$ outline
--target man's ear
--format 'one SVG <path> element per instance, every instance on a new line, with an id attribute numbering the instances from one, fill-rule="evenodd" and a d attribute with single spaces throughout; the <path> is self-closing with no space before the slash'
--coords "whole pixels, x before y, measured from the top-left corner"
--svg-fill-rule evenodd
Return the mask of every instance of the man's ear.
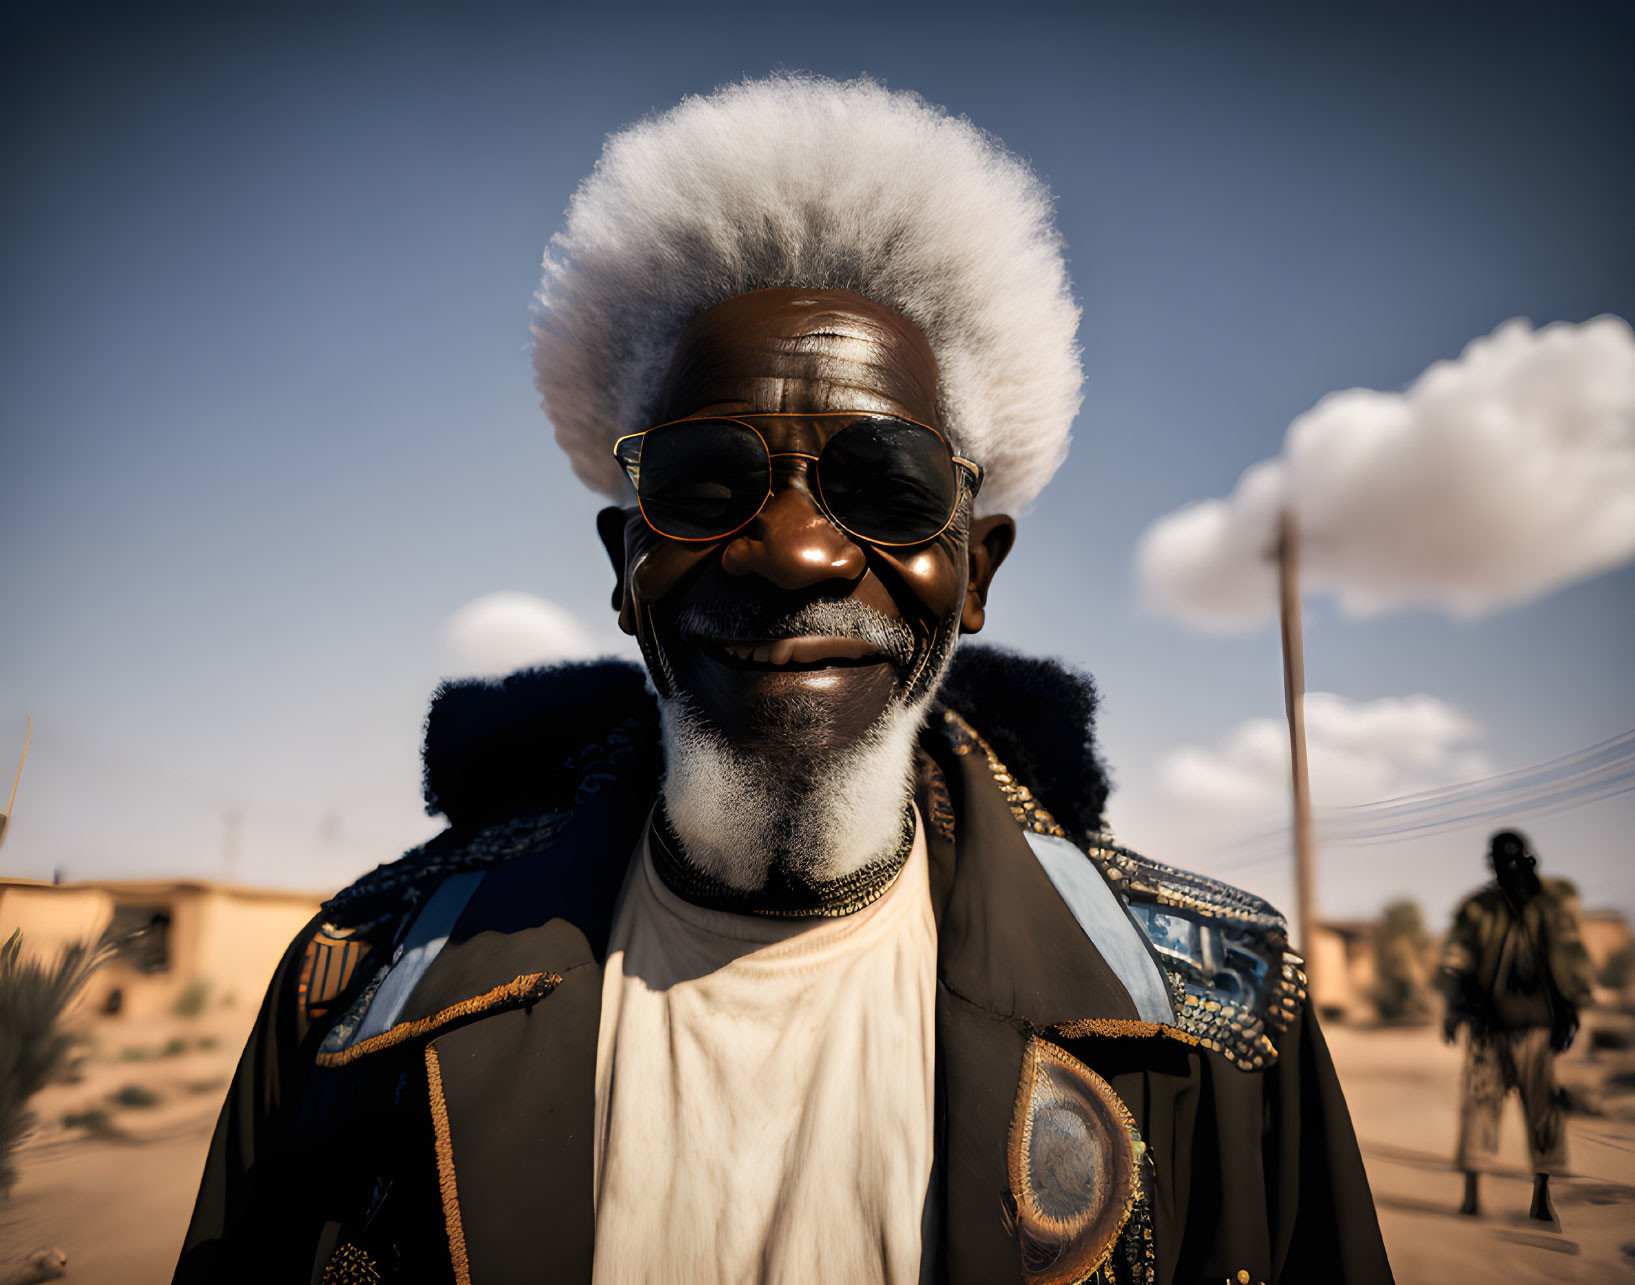
<path id="1" fill-rule="evenodd" d="M 626 571 L 626 525 L 628 514 L 623 507 L 612 505 L 599 510 L 596 520 L 597 529 L 615 571 L 616 581 L 612 596 L 611 604 L 618 613 L 619 628 L 628 635 L 634 636 L 636 632 L 634 605 L 629 599 Z"/>
<path id="2" fill-rule="evenodd" d="M 986 599 L 993 576 L 1012 548 L 1016 532 L 1016 523 L 1009 516 L 1000 514 L 972 520 L 968 536 L 969 573 L 967 593 L 961 615 L 961 632 L 974 633 L 980 631 L 984 624 Z"/>

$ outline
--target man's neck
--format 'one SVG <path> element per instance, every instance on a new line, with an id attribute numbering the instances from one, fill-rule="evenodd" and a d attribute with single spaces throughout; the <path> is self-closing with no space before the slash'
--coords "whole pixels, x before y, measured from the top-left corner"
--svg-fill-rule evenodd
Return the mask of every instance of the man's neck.
<path id="1" fill-rule="evenodd" d="M 786 862 L 772 861 L 765 886 L 750 891 L 730 888 L 688 859 L 685 846 L 669 822 L 662 799 L 655 808 L 649 831 L 652 858 L 659 877 L 673 893 L 696 905 L 735 913 L 785 918 L 806 917 L 840 917 L 861 910 L 881 897 L 891 886 L 913 850 L 916 821 L 912 805 L 905 802 L 899 844 L 884 857 L 839 878 L 815 881 L 790 870 Z"/>

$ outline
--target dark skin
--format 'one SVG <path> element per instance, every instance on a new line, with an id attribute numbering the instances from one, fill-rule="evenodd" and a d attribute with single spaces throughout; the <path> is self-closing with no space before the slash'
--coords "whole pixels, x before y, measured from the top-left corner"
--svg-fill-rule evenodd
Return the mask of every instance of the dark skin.
<path id="1" fill-rule="evenodd" d="M 1536 872 L 1536 860 L 1526 853 L 1510 850 L 1495 850 L 1490 852 L 1489 859 L 1494 872 L 1497 884 L 1515 906 L 1525 904 L 1540 888 L 1540 882 Z"/>
<path id="2" fill-rule="evenodd" d="M 690 544 L 653 533 L 635 507 L 603 509 L 597 524 L 618 577 L 613 597 L 622 630 L 639 638 L 656 685 L 690 695 L 699 710 L 733 742 L 753 751 L 787 750 L 792 736 L 807 751 L 842 748 L 871 728 L 893 697 L 920 695 L 931 662 L 954 633 L 981 630 L 991 578 L 1013 545 L 1016 524 L 1003 514 L 967 521 L 968 505 L 942 535 L 920 546 L 886 549 L 858 541 L 829 521 L 812 499 L 810 468 L 801 460 L 777 459 L 772 497 L 751 524 L 719 541 Z M 922 332 L 899 314 L 848 291 L 775 288 L 736 296 L 704 312 L 681 335 L 663 387 L 660 420 L 767 412 L 875 411 L 895 414 L 938 427 L 936 361 Z M 677 613 L 688 604 L 743 600 L 747 595 L 771 619 L 819 599 L 848 599 L 910 626 L 916 643 L 908 663 L 858 648 L 855 638 L 805 637 L 765 659 L 772 637 L 719 639 L 688 636 L 677 625 Z M 830 421 L 791 419 L 757 421 L 774 451 L 813 451 Z M 761 660 L 742 658 L 758 648 Z"/>

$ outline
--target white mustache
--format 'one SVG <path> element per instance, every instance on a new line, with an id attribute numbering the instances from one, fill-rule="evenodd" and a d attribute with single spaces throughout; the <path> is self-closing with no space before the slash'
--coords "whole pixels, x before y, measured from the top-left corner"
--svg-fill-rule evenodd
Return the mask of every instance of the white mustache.
<path id="1" fill-rule="evenodd" d="M 864 642 L 904 666 L 914 659 L 916 640 L 912 628 L 902 619 L 890 617 L 853 600 L 816 600 L 792 612 L 774 612 L 755 602 L 711 601 L 687 604 L 676 616 L 676 627 L 684 639 L 711 641 L 754 639 L 772 640 L 813 636 L 844 637 Z"/>

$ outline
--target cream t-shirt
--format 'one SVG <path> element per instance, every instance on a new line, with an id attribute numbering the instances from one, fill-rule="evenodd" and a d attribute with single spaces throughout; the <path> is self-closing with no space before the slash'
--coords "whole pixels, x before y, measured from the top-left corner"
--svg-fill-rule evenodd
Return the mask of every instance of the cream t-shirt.
<path id="1" fill-rule="evenodd" d="M 886 1282 L 909 1285 L 919 1280 L 922 1217 L 933 1151 L 935 932 L 924 843 L 917 816 L 914 849 L 892 887 L 865 909 L 841 918 L 771 919 L 700 908 L 679 898 L 659 881 L 645 838 L 633 864 L 614 922 L 604 981 L 596 1067 L 594 1171 L 596 1214 L 594 1281 L 601 1285 L 635 1282 Z"/>

